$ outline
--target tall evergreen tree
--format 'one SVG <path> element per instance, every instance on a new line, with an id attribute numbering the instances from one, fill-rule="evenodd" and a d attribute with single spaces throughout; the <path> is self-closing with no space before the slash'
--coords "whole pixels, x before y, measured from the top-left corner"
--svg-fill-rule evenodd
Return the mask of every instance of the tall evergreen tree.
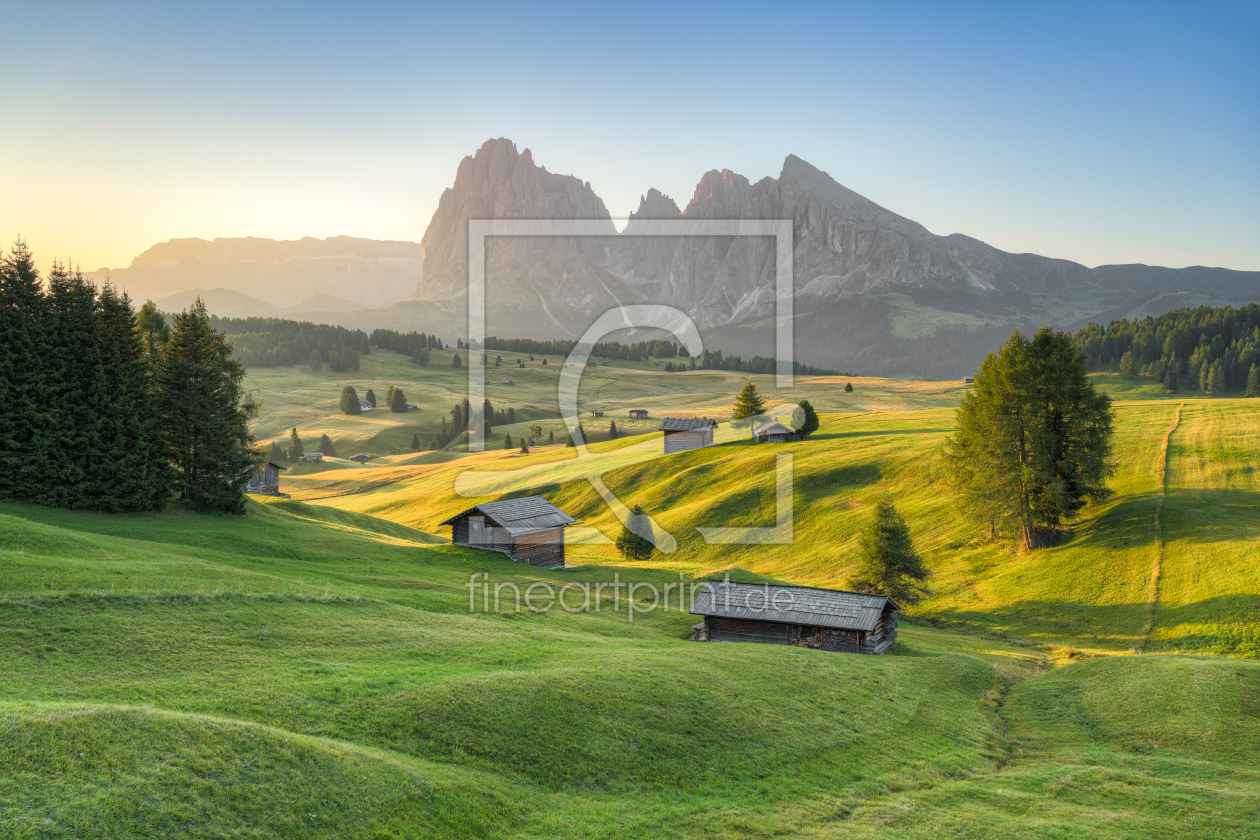
<path id="1" fill-rule="evenodd" d="M 609 435 L 609 440 L 616 440 L 619 434 L 614 420 L 610 422 Z"/>
<path id="2" fill-rule="evenodd" d="M 907 524 L 890 499 L 884 498 L 877 504 L 870 522 L 860 536 L 857 568 L 848 585 L 853 590 L 885 595 L 904 605 L 918 603 L 921 595 L 927 592 L 920 584 L 931 575 L 915 548 Z"/>
<path id="3" fill-rule="evenodd" d="M 1224 367 L 1220 359 L 1212 363 L 1209 371 L 1207 392 L 1213 396 L 1222 396 L 1226 388 Z"/>
<path id="4" fill-rule="evenodd" d="M 390 407 L 391 411 L 401 413 L 407 411 L 407 402 L 405 394 L 401 388 L 395 388 L 390 400 Z"/>
<path id="5" fill-rule="evenodd" d="M 803 435 L 809 435 L 818 429 L 820 424 L 818 416 L 811 403 L 807 400 L 803 400 L 798 404 L 803 413 L 803 422 L 798 432 Z"/>
<path id="6" fill-rule="evenodd" d="M 157 308 L 155 303 L 150 300 L 145 303 L 136 317 L 136 328 L 146 356 L 151 360 L 156 360 L 159 354 L 159 350 L 169 337 L 170 330 L 165 318 Z"/>
<path id="7" fill-rule="evenodd" d="M 492 403 L 488 397 L 483 401 L 483 414 L 485 429 L 487 436 L 492 429 L 494 424 L 495 412 Z"/>
<path id="8" fill-rule="evenodd" d="M 373 390 L 369 388 L 366 393 L 364 399 L 375 409 L 377 406 L 377 400 Z"/>
<path id="9" fill-rule="evenodd" d="M 1136 377 L 1136 360 L 1132 352 L 1126 351 L 1121 358 L 1119 366 L 1119 371 L 1122 377 L 1128 379 L 1132 379 Z"/>
<path id="10" fill-rule="evenodd" d="M 281 464 L 286 460 L 288 460 L 286 451 L 279 441 L 275 441 L 272 445 L 267 457 L 269 461 L 277 464 Z"/>
<path id="11" fill-rule="evenodd" d="M 340 406 L 343 413 L 349 415 L 359 415 L 362 411 L 356 389 L 350 385 L 345 385 L 340 398 Z"/>
<path id="12" fill-rule="evenodd" d="M 1169 367 L 1164 376 L 1162 384 L 1165 392 L 1170 393 L 1176 393 L 1178 390 L 1177 374 L 1173 367 Z"/>
<path id="13" fill-rule="evenodd" d="M 508 450 L 513 449 L 514 445 L 510 433 L 505 433 L 503 444 L 503 449 Z"/>
<path id="14" fill-rule="evenodd" d="M 55 445 L 43 455 L 52 467 L 56 479 L 33 500 L 46 504 L 63 507 L 90 508 L 107 490 L 92 481 L 88 468 L 103 455 L 106 418 L 97 410 L 108 401 L 108 385 L 97 341 L 98 314 L 95 288 L 65 262 L 53 261 L 48 280 L 48 293 L 51 305 L 51 318 L 45 348 L 49 365 L 41 393 L 55 419 Z"/>
<path id="15" fill-rule="evenodd" d="M 242 488 L 254 472 L 256 457 L 246 411 L 242 408 L 240 384 L 245 371 L 232 357 L 232 348 L 225 335 L 213 329 L 206 308 L 199 298 L 190 309 L 176 316 L 172 334 L 163 350 L 157 370 L 159 416 L 168 451 L 177 472 L 175 484 L 181 498 L 198 508 L 244 513 L 246 499 Z"/>
<path id="16" fill-rule="evenodd" d="M 304 446 L 296 430 L 296 426 L 291 429 L 289 453 L 289 459 L 295 462 L 300 460 L 305 456 Z"/>
<path id="17" fill-rule="evenodd" d="M 97 341 L 105 381 L 103 401 L 96 407 L 97 425 L 96 456 L 88 462 L 89 483 L 95 490 L 98 499 L 90 507 L 113 512 L 130 512 L 158 509 L 164 506 L 171 492 L 172 475 L 156 414 L 156 402 L 147 347 L 128 298 L 121 295 L 107 282 L 101 289 L 98 302 L 99 318 Z"/>
<path id="18" fill-rule="evenodd" d="M 417 432 L 413 436 L 411 447 L 413 451 L 418 451 L 421 447 L 421 443 Z"/>
<path id="19" fill-rule="evenodd" d="M 653 542 L 645 536 L 640 535 L 630 524 L 636 525 L 641 529 L 648 527 L 642 506 L 636 504 L 630 512 L 632 518 L 630 523 L 623 523 L 623 527 L 615 543 L 617 550 L 625 560 L 642 561 L 650 558 L 655 548 Z"/>
<path id="20" fill-rule="evenodd" d="M 851 382 L 847 382 L 844 390 L 847 393 L 852 393 L 854 389 Z"/>
<path id="21" fill-rule="evenodd" d="M 1260 397 L 1260 364 L 1253 364 L 1250 369 L 1247 380 L 1246 391 L 1246 397 Z"/>
<path id="22" fill-rule="evenodd" d="M 325 432 L 321 437 L 318 447 L 318 451 L 329 457 L 338 457 L 331 438 Z"/>
<path id="23" fill-rule="evenodd" d="M 765 402 L 758 393 L 755 385 L 749 377 L 745 382 L 734 403 L 734 410 L 731 418 L 737 421 L 765 413 Z"/>
<path id="24" fill-rule="evenodd" d="M 34 499 L 44 493 L 56 479 L 54 465 L 47 460 L 47 454 L 54 448 L 57 423 L 50 405 L 43 397 L 50 371 L 50 360 L 46 351 L 52 316 L 50 303 L 43 292 L 33 257 L 25 243 L 19 238 L 7 256 L 0 254 L 0 498 Z"/>
<path id="25" fill-rule="evenodd" d="M 1060 523 L 1075 516 L 1086 503 L 1109 497 L 1104 481 L 1113 473 L 1111 441 L 1112 418 L 1109 400 L 1093 388 L 1086 375 L 1084 354 L 1074 347 L 1069 336 L 1044 327 L 1031 341 L 1016 330 L 1000 352 L 987 356 L 957 411 L 957 431 L 945 441 L 947 476 L 956 491 L 962 513 L 994 529 L 1009 528 L 1019 531 L 1027 548 L 1043 547 Z"/>

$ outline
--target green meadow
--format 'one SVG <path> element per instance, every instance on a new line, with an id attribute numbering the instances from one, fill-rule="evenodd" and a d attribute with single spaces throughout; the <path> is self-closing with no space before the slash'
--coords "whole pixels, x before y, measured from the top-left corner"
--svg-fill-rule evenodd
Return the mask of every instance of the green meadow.
<path id="1" fill-rule="evenodd" d="M 281 440 L 295 424 L 309 447 L 327 432 L 342 454 L 373 454 L 366 467 L 339 461 L 290 469 L 281 481 L 294 500 L 256 499 L 242 518 L 185 511 L 126 517 L 0 504 L 0 836 L 19 838 L 129 837 L 494 838 L 815 837 L 1253 838 L 1260 823 L 1260 554 L 1260 423 L 1255 401 L 1146 393 L 1145 384 L 1097 378 L 1117 399 L 1114 498 L 1088 509 L 1064 544 L 1024 555 L 983 537 L 954 513 L 934 459 L 963 385 L 804 376 L 780 393 L 770 377 L 753 377 L 774 402 L 812 401 L 823 425 L 807 442 L 756 446 L 725 430 L 717 447 L 657 458 L 659 416 L 680 411 L 725 419 L 743 374 L 663 371 L 627 363 L 587 370 L 579 403 L 620 421 L 631 407 L 651 414 L 617 442 L 595 433 L 589 459 L 561 446 L 518 452 L 410 452 L 462 393 L 467 371 L 373 352 L 352 375 L 300 369 L 249 370 L 249 386 L 264 403 L 257 437 Z M 852 568 L 858 530 L 884 494 L 895 499 L 933 573 L 930 596 L 909 611 L 889 656 L 863 657 L 776 646 L 688 643 L 693 617 L 675 608 L 635 611 L 606 594 L 585 612 L 517 610 L 510 597 L 488 611 L 467 586 L 474 573 L 500 584 L 598 584 L 617 579 L 685 585 L 713 575 L 842 587 Z M 528 479 L 586 528 L 565 571 L 525 568 L 495 553 L 450 546 L 440 521 L 483 498 L 457 493 L 457 481 L 495 481 L 510 472 Z M 514 441 L 534 423 L 560 431 L 555 395 L 559 358 L 524 369 L 494 353 L 516 385 L 487 390 L 497 407 L 515 407 Z M 678 547 L 633 567 L 618 560 L 609 542 L 620 526 L 586 478 L 595 473 L 626 505 L 641 504 Z M 779 454 L 793 456 L 793 543 L 761 546 L 708 545 L 697 527 L 775 525 L 774 468 Z M 345 417 L 335 412 L 341 386 L 403 388 L 420 412 Z"/>

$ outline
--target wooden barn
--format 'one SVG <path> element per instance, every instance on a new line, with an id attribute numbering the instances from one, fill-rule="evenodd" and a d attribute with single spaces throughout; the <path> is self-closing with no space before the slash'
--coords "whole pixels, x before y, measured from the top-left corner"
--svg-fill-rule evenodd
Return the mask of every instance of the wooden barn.
<path id="1" fill-rule="evenodd" d="M 576 521 L 539 495 L 524 498 L 479 504 L 454 516 L 440 524 L 452 526 L 452 543 L 502 552 L 515 561 L 546 568 L 563 568 L 565 564 L 564 543 L 564 529 Z"/>
<path id="2" fill-rule="evenodd" d="M 363 453 L 359 453 L 352 456 L 348 459 L 357 463 L 365 463 L 369 461 L 371 456 Z"/>
<path id="3" fill-rule="evenodd" d="M 316 452 L 312 453 L 307 453 L 303 455 L 303 460 L 307 462 L 322 462 L 325 456 L 322 452 Z"/>
<path id="4" fill-rule="evenodd" d="M 753 428 L 752 433 L 754 441 L 759 443 L 770 442 L 786 442 L 803 440 L 803 436 L 794 430 L 774 420 L 768 420 Z"/>
<path id="5" fill-rule="evenodd" d="M 629 417 L 632 419 L 647 419 L 648 415 L 648 411 L 643 409 L 629 410 Z"/>
<path id="6" fill-rule="evenodd" d="M 375 407 L 372 403 L 367 400 L 358 400 L 361 412 L 372 411 Z"/>
<path id="7" fill-rule="evenodd" d="M 717 425 L 716 421 L 708 418 L 675 418 L 665 417 L 658 428 L 663 432 L 664 453 L 669 454 L 714 445 L 714 431 Z"/>
<path id="8" fill-rule="evenodd" d="M 592 411 L 592 416 L 596 418 L 600 418 L 604 417 L 604 411 L 602 410 L 596 409 Z"/>
<path id="9" fill-rule="evenodd" d="M 806 647 L 829 651 L 881 655 L 896 639 L 898 604 L 886 596 L 806 587 L 740 583 L 724 580 L 709 580 L 694 602 L 691 613 L 704 616 L 704 623 L 695 625 L 693 639 L 703 641 L 755 642 Z"/>
<path id="10" fill-rule="evenodd" d="M 290 498 L 279 491 L 280 472 L 288 469 L 269 460 L 260 466 L 246 484 L 244 490 L 246 494 L 275 496 Z"/>

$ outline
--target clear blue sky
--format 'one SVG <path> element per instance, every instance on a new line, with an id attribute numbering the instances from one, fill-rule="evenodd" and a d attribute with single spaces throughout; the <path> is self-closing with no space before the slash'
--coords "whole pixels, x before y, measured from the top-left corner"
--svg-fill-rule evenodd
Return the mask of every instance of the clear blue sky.
<path id="1" fill-rule="evenodd" d="M 1095 264 L 1126 262 L 1260 269 L 1260 4 L 875 3 L 551 6 L 524 4 L 269 6 L 214 4 L 80 6 L 14 2 L 3 4 L 4 49 L 0 50 L 0 163 L 0 240 L 24 236 L 42 261 L 70 255 L 86 269 L 124 265 L 151 244 L 174 237 L 347 235 L 419 240 L 460 159 L 491 137 L 508 136 L 551 170 L 588 179 L 616 219 L 635 209 L 640 194 L 655 186 L 685 204 L 702 172 L 727 167 L 754 180 L 779 173 L 785 155 L 795 153 L 864 195 L 941 233 L 963 232 L 1010 251 L 1029 251 Z"/>

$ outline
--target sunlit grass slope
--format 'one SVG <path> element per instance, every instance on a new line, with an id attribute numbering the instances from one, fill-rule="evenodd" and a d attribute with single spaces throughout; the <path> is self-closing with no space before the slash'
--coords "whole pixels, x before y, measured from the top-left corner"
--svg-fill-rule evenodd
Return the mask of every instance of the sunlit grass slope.
<path id="1" fill-rule="evenodd" d="M 1073 526 L 1073 538 L 1055 548 L 1019 555 L 1007 543 L 987 541 L 978 529 L 957 517 L 939 471 L 937 452 L 954 419 L 949 409 L 823 415 L 822 428 L 807 441 L 773 446 L 736 442 L 637 463 L 619 456 L 637 445 L 658 453 L 659 439 L 620 441 L 606 460 L 605 484 L 627 505 L 640 504 L 679 544 L 674 554 L 657 554 L 648 565 L 702 575 L 733 565 L 796 583 L 842 587 L 854 568 L 857 537 L 876 500 L 888 494 L 905 515 L 934 575 L 931 594 L 916 612 L 1052 643 L 1114 653 L 1143 647 L 1146 621 L 1155 615 L 1152 646 L 1255 655 L 1259 616 L 1256 547 L 1260 523 L 1254 480 L 1260 452 L 1255 401 L 1175 399 L 1116 403 L 1114 498 L 1088 509 Z M 383 517 L 445 536 L 439 522 L 481 499 L 459 496 L 454 487 L 459 472 L 541 467 L 533 486 L 577 518 L 614 539 L 622 526 L 586 480 L 572 480 L 571 449 L 530 454 L 491 452 L 447 464 L 383 472 L 391 480 L 370 485 L 348 472 L 333 485 L 333 473 L 325 474 L 322 503 Z M 775 525 L 774 472 L 776 455 L 792 455 L 794 494 L 792 544 L 727 546 L 706 544 L 697 528 L 736 525 L 767 527 Z M 1172 434 L 1168 458 L 1169 484 L 1161 515 L 1168 542 L 1164 575 L 1155 591 L 1158 564 L 1155 516 L 1163 479 L 1163 442 L 1185 401 L 1181 426 Z M 611 544 L 570 545 L 573 563 L 617 562 Z"/>

